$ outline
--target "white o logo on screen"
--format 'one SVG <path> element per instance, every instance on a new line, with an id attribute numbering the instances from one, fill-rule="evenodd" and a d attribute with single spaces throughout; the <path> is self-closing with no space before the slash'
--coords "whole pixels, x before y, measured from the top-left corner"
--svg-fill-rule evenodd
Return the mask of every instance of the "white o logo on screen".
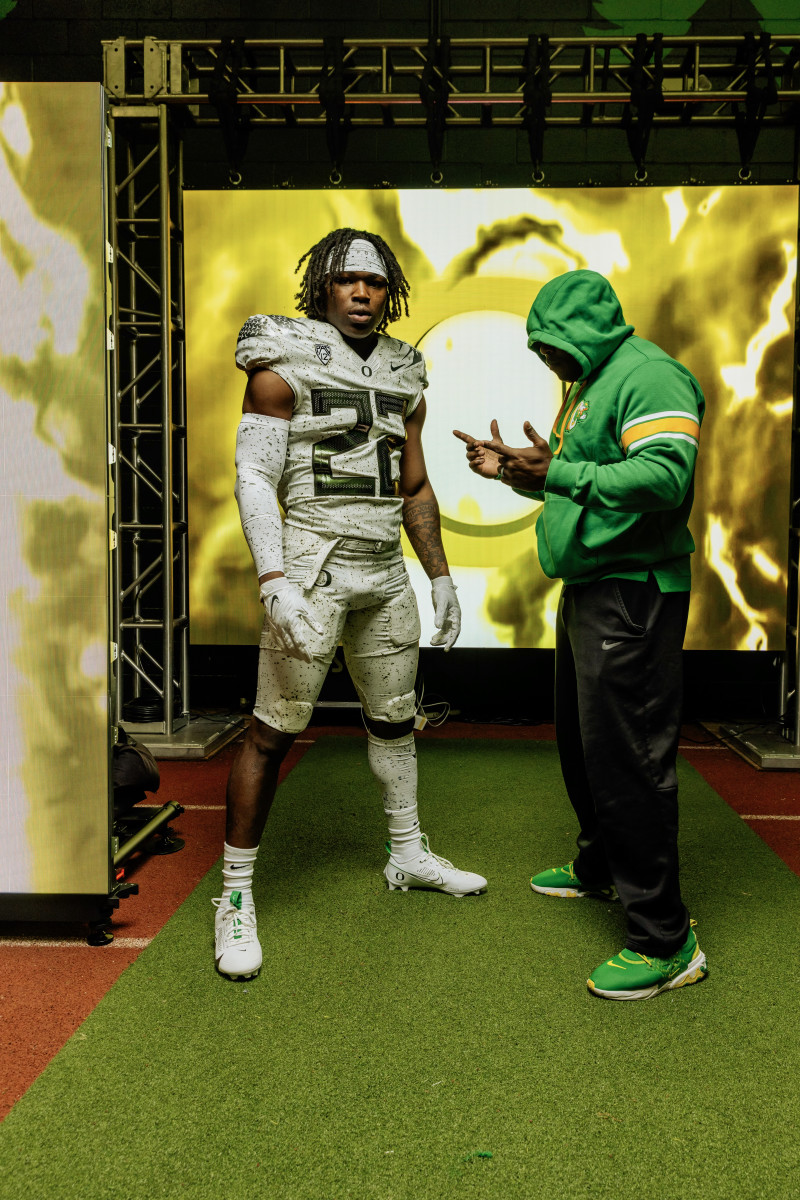
<path id="1" fill-rule="evenodd" d="M 531 515 L 531 500 L 517 495 L 509 488 L 474 476 L 467 468 L 464 443 L 453 437 L 454 427 L 478 437 L 490 437 L 489 420 L 496 418 L 506 445 L 528 445 L 521 427 L 528 419 L 542 436 L 548 437 L 561 401 L 561 383 L 528 348 L 525 318 L 504 311 L 484 310 L 458 314 L 441 321 L 426 332 L 417 344 L 425 357 L 429 377 L 424 443 L 428 468 L 446 524 L 456 523 L 463 533 L 471 527 L 497 526 L 497 533 Z"/>

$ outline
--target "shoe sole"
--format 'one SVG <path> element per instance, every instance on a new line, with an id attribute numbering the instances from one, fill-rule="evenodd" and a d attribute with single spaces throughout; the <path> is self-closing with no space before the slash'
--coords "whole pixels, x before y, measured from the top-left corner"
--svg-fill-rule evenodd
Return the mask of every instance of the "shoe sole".
<path id="1" fill-rule="evenodd" d="M 399 890 L 407 893 L 411 889 L 436 890 L 454 897 L 455 898 L 463 898 L 468 895 L 478 895 L 482 894 L 486 891 L 485 887 L 472 890 L 459 892 L 455 891 L 450 891 L 446 887 L 433 884 L 426 883 L 422 881 L 404 885 L 393 883 L 387 879 L 388 890 L 391 891 Z"/>
<path id="2" fill-rule="evenodd" d="M 256 978 L 260 972 L 261 968 L 259 968 L 249 973 L 241 972 L 237 973 L 224 971 L 217 967 L 217 970 L 220 975 L 231 980 L 246 980 Z"/>
<path id="3" fill-rule="evenodd" d="M 227 978 L 234 979 L 250 979 L 254 978 L 260 973 L 262 965 L 261 964 L 249 971 L 238 971 L 234 970 L 228 971 L 221 968 L 218 960 L 214 963 L 218 973 Z"/>
<path id="4" fill-rule="evenodd" d="M 587 985 L 591 994 L 614 1000 L 640 1000 L 652 998 L 668 990 L 673 990 L 702 981 L 708 974 L 708 968 L 705 954 L 701 950 L 684 971 L 672 979 L 646 989 L 617 991 L 600 989 L 589 979 Z"/>
<path id="5" fill-rule="evenodd" d="M 598 890 L 582 890 L 571 888 L 560 888 L 544 887 L 536 885 L 531 881 L 531 889 L 540 894 L 554 896 L 560 898 L 592 898 L 611 901 L 619 900 L 615 887 L 608 891 Z"/>

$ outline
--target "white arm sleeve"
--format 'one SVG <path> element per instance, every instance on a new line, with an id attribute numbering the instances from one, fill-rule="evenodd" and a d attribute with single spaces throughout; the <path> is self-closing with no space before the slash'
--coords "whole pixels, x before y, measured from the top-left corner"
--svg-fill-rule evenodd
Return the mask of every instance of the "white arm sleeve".
<path id="1" fill-rule="evenodd" d="M 277 498 L 277 488 L 283 472 L 288 441 L 289 421 L 267 415 L 251 413 L 243 416 L 238 429 L 235 460 L 237 473 L 235 491 L 243 530 L 259 576 L 274 571 L 283 571 L 282 527 Z"/>

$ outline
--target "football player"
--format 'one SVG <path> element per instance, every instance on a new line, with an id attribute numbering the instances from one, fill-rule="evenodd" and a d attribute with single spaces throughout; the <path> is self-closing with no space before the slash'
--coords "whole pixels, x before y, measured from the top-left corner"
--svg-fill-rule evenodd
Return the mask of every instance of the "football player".
<path id="1" fill-rule="evenodd" d="M 400 542 L 400 522 L 431 582 L 436 628 L 431 644 L 451 648 L 460 631 L 460 609 L 442 545 L 438 504 L 426 471 L 421 441 L 427 380 L 422 353 L 382 331 L 407 310 L 409 286 L 389 246 L 378 235 L 346 228 L 333 231 L 301 257 L 297 270 L 306 262 L 296 306 L 305 317 L 250 316 L 239 334 L 236 362 L 248 375 L 236 453 L 236 492 L 244 532 L 257 569 L 265 614 L 254 715 L 228 781 L 222 896 L 214 901 L 217 968 L 228 977 L 250 978 L 262 964 L 252 892 L 253 866 L 283 760 L 295 737 L 305 728 L 339 642 L 368 727 L 368 763 L 382 790 L 390 841 L 390 856 L 384 872 L 390 889 L 432 888 L 460 897 L 486 890 L 483 876 L 460 870 L 431 851 L 417 816 L 417 768 L 414 743 L 415 691 L 420 626 L 416 600 L 404 564 Z"/>

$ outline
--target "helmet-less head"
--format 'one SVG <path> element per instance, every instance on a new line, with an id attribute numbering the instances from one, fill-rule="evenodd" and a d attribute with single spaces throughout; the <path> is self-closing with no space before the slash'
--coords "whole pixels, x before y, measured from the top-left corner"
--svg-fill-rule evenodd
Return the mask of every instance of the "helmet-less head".
<path id="1" fill-rule="evenodd" d="M 324 314 L 325 319 L 347 337 L 360 339 L 370 336 L 382 321 L 387 301 L 388 275 L 386 264 L 375 246 L 364 238 L 354 238 L 349 244 L 341 269 L 333 270 L 333 254 L 329 254 L 326 266 L 328 281 L 328 296 Z"/>
<path id="2" fill-rule="evenodd" d="M 379 236 L 368 231 L 343 228 L 334 230 L 312 247 L 299 261 L 297 271 L 306 262 L 301 289 L 296 296 L 298 310 L 310 318 L 329 321 L 348 339 L 364 339 L 384 330 L 389 323 L 408 313 L 409 285 L 390 247 Z"/>

